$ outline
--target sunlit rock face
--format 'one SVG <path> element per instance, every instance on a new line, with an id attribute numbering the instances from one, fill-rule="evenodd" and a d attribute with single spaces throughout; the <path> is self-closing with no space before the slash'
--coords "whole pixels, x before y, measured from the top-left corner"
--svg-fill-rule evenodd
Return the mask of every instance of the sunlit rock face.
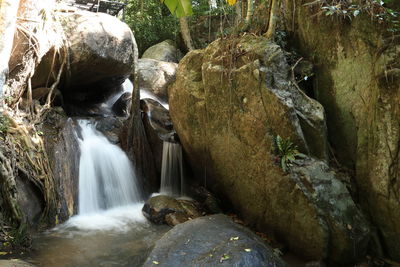
<path id="1" fill-rule="evenodd" d="M 179 65 L 175 63 L 146 58 L 138 59 L 138 70 L 139 88 L 152 93 L 159 98 L 164 102 L 168 102 L 167 87 L 175 80 L 176 70 Z"/>
<path id="2" fill-rule="evenodd" d="M 182 56 L 183 56 L 181 51 L 176 47 L 176 43 L 174 41 L 170 40 L 166 40 L 162 42 L 150 47 L 143 53 L 142 58 L 154 59 L 157 60 L 169 62 L 173 62 L 177 63 L 181 60 Z"/>
<path id="3" fill-rule="evenodd" d="M 132 32 L 128 26 L 117 18 L 107 14 L 82 11 L 68 13 L 59 12 L 61 27 L 59 34 L 64 36 L 64 43 L 60 50 L 60 55 L 54 57 L 54 51 L 49 51 L 38 66 L 32 81 L 33 88 L 47 86 L 53 82 L 58 71 L 53 70 L 63 67 L 63 73 L 58 87 L 63 95 L 64 105 L 68 113 L 74 113 L 72 106 L 79 108 L 103 101 L 119 88 L 119 87 L 133 71 L 135 67 L 135 58 L 137 58 L 137 46 Z M 50 76 L 52 69 L 54 73 Z"/>
<path id="4" fill-rule="evenodd" d="M 189 161 L 197 176 L 205 179 L 208 187 L 228 199 L 247 221 L 262 231 L 272 231 L 294 251 L 307 258 L 315 260 L 326 259 L 338 263 L 352 262 L 365 255 L 369 237 L 369 227 L 363 215 L 353 201 L 345 185 L 338 179 L 339 175 L 326 164 L 327 154 L 325 116 L 323 107 L 316 101 L 306 96 L 296 88 L 290 80 L 289 66 L 286 61 L 284 52 L 276 45 L 263 38 L 248 35 L 236 40 L 217 40 L 203 50 L 196 50 L 189 53 L 181 60 L 175 83 L 169 89 L 169 100 L 171 117 Z M 310 157 L 296 160 L 289 172 L 285 173 L 280 166 L 275 140 L 277 135 L 296 144 L 302 153 Z"/>

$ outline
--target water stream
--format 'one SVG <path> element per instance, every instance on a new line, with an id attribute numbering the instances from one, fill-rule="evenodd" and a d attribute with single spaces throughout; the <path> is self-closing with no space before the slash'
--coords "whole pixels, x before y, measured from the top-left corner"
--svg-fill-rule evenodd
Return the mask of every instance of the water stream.
<path id="1" fill-rule="evenodd" d="M 105 136 L 96 130 L 95 122 L 88 120 L 78 120 L 77 136 L 79 136 L 79 144 L 81 154 L 79 168 L 79 205 L 78 214 L 56 228 L 34 237 L 32 252 L 26 256 L 26 260 L 40 266 L 139 266 L 143 263 L 154 244 L 170 227 L 163 225 L 154 225 L 146 221 L 141 211 L 144 203 L 142 197 L 132 165 L 126 154 L 118 146 L 111 144 Z"/>
<path id="2" fill-rule="evenodd" d="M 161 170 L 161 184 L 160 193 L 173 196 L 183 196 L 185 192 L 184 189 L 184 174 L 183 169 L 182 148 L 179 143 L 175 143 L 164 141 L 163 144 L 162 167 Z"/>
<path id="3" fill-rule="evenodd" d="M 91 122 L 87 120 L 79 120 L 79 124 L 81 131 L 82 140 L 80 140 L 80 144 L 81 154 L 79 170 L 79 215 L 85 215 L 120 206 L 124 206 L 135 203 L 138 203 L 141 199 L 140 193 L 136 184 L 137 180 L 132 167 L 130 161 L 124 152 L 117 146 L 112 144 L 99 132 L 95 129 L 95 125 Z"/>

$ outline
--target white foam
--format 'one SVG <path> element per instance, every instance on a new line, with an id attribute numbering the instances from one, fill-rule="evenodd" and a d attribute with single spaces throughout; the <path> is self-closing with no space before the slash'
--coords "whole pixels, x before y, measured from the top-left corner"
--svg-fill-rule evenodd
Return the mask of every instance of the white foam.
<path id="1" fill-rule="evenodd" d="M 131 205 L 119 207 L 114 208 L 100 212 L 90 214 L 78 215 L 72 217 L 65 223 L 55 228 L 54 230 L 63 232 L 63 230 L 69 230 L 74 229 L 84 231 L 108 231 L 110 230 L 122 232 L 128 231 L 133 223 L 145 223 L 146 220 L 141 211 L 144 203 L 136 203 Z"/>

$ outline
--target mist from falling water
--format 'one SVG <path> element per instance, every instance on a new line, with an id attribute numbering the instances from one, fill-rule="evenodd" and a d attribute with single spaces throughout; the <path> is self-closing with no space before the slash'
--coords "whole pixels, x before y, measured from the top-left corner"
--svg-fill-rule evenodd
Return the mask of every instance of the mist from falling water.
<path id="1" fill-rule="evenodd" d="M 161 170 L 161 182 L 160 193 L 173 196 L 183 196 L 185 192 L 184 191 L 184 173 L 183 169 L 182 148 L 179 143 L 175 143 L 164 141 L 163 144 L 162 167 Z"/>

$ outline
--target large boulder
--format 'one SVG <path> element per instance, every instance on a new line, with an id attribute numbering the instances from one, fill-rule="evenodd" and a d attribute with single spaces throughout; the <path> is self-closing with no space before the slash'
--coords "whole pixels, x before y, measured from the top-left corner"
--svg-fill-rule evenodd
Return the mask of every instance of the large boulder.
<path id="1" fill-rule="evenodd" d="M 51 85 L 58 73 L 58 70 L 64 61 L 64 71 L 61 76 L 59 87 L 63 93 L 65 105 L 72 104 L 78 106 L 84 104 L 100 102 L 117 90 L 127 77 L 131 74 L 134 69 L 134 62 L 137 55 L 137 46 L 132 32 L 128 26 L 117 18 L 103 13 L 96 13 L 84 11 L 78 11 L 66 13 L 60 12 L 57 14 L 60 18 L 62 29 L 58 34 L 64 36 L 65 40 L 62 47 L 58 48 L 61 52 L 60 56 L 55 56 L 55 49 L 51 50 L 46 54 L 37 68 L 32 80 L 32 86 L 34 90 L 38 87 L 47 87 Z"/>
<path id="2" fill-rule="evenodd" d="M 171 40 L 166 40 L 162 42 L 150 47 L 143 53 L 142 58 L 146 58 L 158 60 L 162 61 L 173 62 L 177 63 L 181 60 L 182 56 L 182 52 L 177 48 L 175 42 Z"/>
<path id="3" fill-rule="evenodd" d="M 274 250 L 265 244 L 262 240 L 249 230 L 233 222 L 229 217 L 220 214 L 218 215 L 208 216 L 195 219 L 177 226 L 165 234 L 161 239 L 157 241 L 155 247 L 148 257 L 143 266 L 154 266 L 154 264 L 161 266 L 172 266 L 176 267 L 185 266 L 274 266 L 278 267 L 287 266 L 286 263 L 274 254 Z"/>
<path id="4" fill-rule="evenodd" d="M 160 98 L 163 102 L 167 103 L 168 99 L 167 88 L 175 79 L 176 70 L 178 65 L 174 63 L 162 61 L 147 58 L 143 58 L 138 60 L 138 70 L 139 88 L 150 92 Z"/>
<path id="5" fill-rule="evenodd" d="M 360 201 L 377 229 L 374 250 L 382 256 L 388 253 L 391 258 L 400 261 L 400 191 L 399 145 L 400 141 L 400 111 L 399 107 L 400 91 L 400 39 L 388 31 L 388 24 L 383 23 L 380 27 L 377 20 L 371 20 L 367 14 L 359 16 L 350 23 L 334 22 L 329 18 L 313 19 L 314 11 L 302 5 L 302 1 L 286 0 L 284 6 L 288 9 L 281 13 L 285 15 L 286 25 L 296 25 L 294 29 L 289 30 L 298 51 L 305 55 L 310 55 L 316 67 L 314 71 L 315 94 L 326 110 L 330 142 L 339 162 L 354 170 Z M 399 1 L 392 6 L 399 11 Z"/>
<path id="6" fill-rule="evenodd" d="M 326 259 L 342 263 L 354 261 L 365 254 L 369 235 L 369 228 L 363 216 L 354 203 L 349 193 L 334 171 L 330 170 L 324 162 L 327 158 L 326 129 L 324 111 L 321 105 L 298 90 L 289 79 L 289 68 L 283 51 L 276 45 L 263 38 L 248 35 L 236 40 L 217 40 L 205 49 L 190 52 L 182 60 L 178 69 L 176 81 L 169 89 L 170 111 L 173 123 L 193 169 L 199 177 L 207 177 L 207 185 L 214 191 L 226 197 L 248 222 L 261 230 L 270 229 L 294 251 L 307 258 L 315 260 Z M 276 164 L 277 158 L 275 140 L 278 135 L 288 142 L 297 145 L 300 151 L 317 159 L 307 159 L 296 163 L 287 174 Z"/>

